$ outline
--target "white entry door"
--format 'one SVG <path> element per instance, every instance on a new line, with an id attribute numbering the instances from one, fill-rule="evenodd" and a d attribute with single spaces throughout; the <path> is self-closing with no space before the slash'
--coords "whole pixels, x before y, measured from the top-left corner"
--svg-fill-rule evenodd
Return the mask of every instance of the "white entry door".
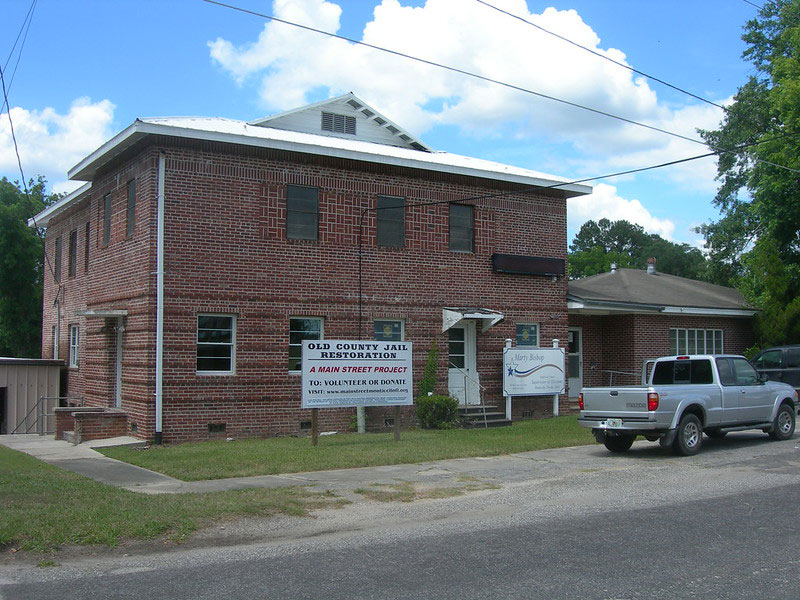
<path id="1" fill-rule="evenodd" d="M 582 328 L 569 328 L 568 333 L 567 364 L 569 395 L 570 398 L 577 398 L 583 384 L 582 379 Z"/>
<path id="2" fill-rule="evenodd" d="M 476 365 L 476 326 L 474 321 L 464 320 L 457 325 L 449 329 L 448 354 L 448 390 L 450 395 L 458 400 L 461 405 L 478 405 L 481 401 L 479 377 Z"/>

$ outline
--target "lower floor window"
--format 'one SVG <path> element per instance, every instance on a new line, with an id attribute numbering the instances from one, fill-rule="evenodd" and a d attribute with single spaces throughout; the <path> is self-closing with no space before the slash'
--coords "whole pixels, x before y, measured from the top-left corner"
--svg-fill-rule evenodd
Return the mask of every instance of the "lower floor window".
<path id="1" fill-rule="evenodd" d="M 235 356 L 235 317 L 231 315 L 197 315 L 197 352 L 196 369 L 198 373 L 213 374 L 225 374 L 234 372 Z"/>
<path id="2" fill-rule="evenodd" d="M 376 319 L 374 322 L 374 329 L 373 338 L 377 341 L 402 341 L 404 336 L 403 327 L 403 321 L 396 319 Z"/>
<path id="3" fill-rule="evenodd" d="M 289 371 L 301 371 L 302 349 L 302 340 L 318 340 L 323 339 L 323 318 L 298 318 L 290 318 L 289 331 Z"/>
<path id="4" fill-rule="evenodd" d="M 673 355 L 696 354 L 720 354 L 724 353 L 723 342 L 723 334 L 722 330 L 716 329 L 682 329 L 676 328 L 670 330 L 670 353 Z"/>
<path id="5" fill-rule="evenodd" d="M 518 323 L 516 326 L 516 346 L 539 346 L 539 329 L 538 324 L 528 323 Z"/>
<path id="6" fill-rule="evenodd" d="M 69 367 L 79 367 L 79 325 L 70 325 L 69 332 L 69 339 L 70 343 L 69 348 Z"/>

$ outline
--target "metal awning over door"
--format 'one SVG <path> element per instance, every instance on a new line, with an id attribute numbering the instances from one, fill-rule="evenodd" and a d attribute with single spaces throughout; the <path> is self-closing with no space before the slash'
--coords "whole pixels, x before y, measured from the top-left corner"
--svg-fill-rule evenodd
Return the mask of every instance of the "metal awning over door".
<path id="1" fill-rule="evenodd" d="M 442 333 L 453 327 L 465 319 L 481 320 L 481 332 L 484 332 L 504 318 L 503 314 L 492 310 L 481 308 L 459 308 L 447 307 L 443 309 L 443 318 Z"/>

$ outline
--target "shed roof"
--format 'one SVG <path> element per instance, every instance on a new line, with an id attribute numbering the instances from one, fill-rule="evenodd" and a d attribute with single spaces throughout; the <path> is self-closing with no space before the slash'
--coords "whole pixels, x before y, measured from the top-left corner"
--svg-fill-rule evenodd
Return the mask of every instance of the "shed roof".
<path id="1" fill-rule="evenodd" d="M 751 316 L 757 311 L 748 304 L 742 295 L 735 289 L 662 273 L 651 273 L 636 269 L 618 269 L 614 272 L 605 273 L 569 282 L 568 287 L 569 308 L 575 312 L 655 312 L 706 315 Z"/>

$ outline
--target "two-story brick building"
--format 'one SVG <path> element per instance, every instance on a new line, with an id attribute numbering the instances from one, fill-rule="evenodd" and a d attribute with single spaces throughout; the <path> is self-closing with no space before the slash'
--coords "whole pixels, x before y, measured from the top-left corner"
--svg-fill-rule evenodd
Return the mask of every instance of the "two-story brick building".
<path id="1" fill-rule="evenodd" d="M 67 387 L 70 396 L 83 396 L 87 405 L 122 408 L 134 435 L 176 441 L 209 437 L 292 434 L 305 427 L 311 416 L 300 408 L 300 341 L 307 338 L 413 340 L 414 368 L 418 377 L 434 340 L 441 352 L 439 387 L 467 403 L 502 403 L 501 361 L 504 339 L 549 346 L 552 339 L 567 340 L 566 198 L 591 192 L 588 186 L 502 164 L 435 151 L 350 93 L 341 97 L 249 123 L 217 118 L 159 118 L 138 120 L 72 168 L 68 177 L 88 183 L 36 217 L 46 229 L 46 249 L 56 274 L 45 281 L 43 356 L 65 358 L 69 365 Z M 551 397 L 514 399 L 514 419 L 550 411 Z M 319 415 L 323 429 L 347 429 L 354 409 L 329 409 Z M 382 428 L 384 416 L 379 410 L 369 410 L 370 428 Z"/>

